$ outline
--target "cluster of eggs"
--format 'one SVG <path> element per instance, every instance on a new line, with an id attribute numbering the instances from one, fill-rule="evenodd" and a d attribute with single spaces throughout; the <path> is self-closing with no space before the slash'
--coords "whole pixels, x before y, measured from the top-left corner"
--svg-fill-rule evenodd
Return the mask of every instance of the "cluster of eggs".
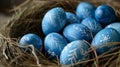
<path id="1" fill-rule="evenodd" d="M 86 60 L 90 58 L 90 54 L 88 51 L 90 50 L 90 46 L 95 47 L 96 49 L 97 54 L 99 55 L 117 46 L 118 45 L 111 45 L 113 46 L 106 45 L 110 42 L 120 42 L 120 22 L 115 22 L 116 18 L 116 16 L 115 12 L 113 8 L 107 5 L 101 5 L 97 7 L 96 7 L 92 4 L 88 2 L 82 2 L 77 6 L 76 11 L 76 13 L 68 12 L 66 12 L 63 8 L 59 7 L 56 7 L 49 10 L 44 16 L 42 22 L 42 30 L 45 35 L 45 36 L 44 40 L 41 39 L 38 35 L 34 34 L 27 34 L 22 37 L 19 42 L 21 46 L 22 45 L 31 44 L 36 48 L 39 50 L 43 47 L 41 46 L 44 45 L 45 52 L 49 58 L 56 58 L 56 56 L 59 60 L 61 65 L 67 65 L 76 63 L 81 61 Z M 77 65 L 80 66 L 82 65 Z"/>

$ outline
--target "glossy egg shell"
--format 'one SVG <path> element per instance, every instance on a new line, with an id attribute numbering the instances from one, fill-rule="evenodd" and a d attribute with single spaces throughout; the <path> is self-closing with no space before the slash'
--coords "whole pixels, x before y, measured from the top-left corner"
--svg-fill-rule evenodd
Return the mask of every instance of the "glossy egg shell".
<path id="1" fill-rule="evenodd" d="M 94 18 L 94 13 L 96 8 L 95 7 L 95 6 L 88 2 L 82 2 L 77 6 L 76 10 L 76 14 L 80 19 L 84 19 L 90 17 Z"/>
<path id="2" fill-rule="evenodd" d="M 114 9 L 111 7 L 107 5 L 101 5 L 99 6 L 98 6 L 95 12 L 95 17 L 97 21 L 104 25 L 110 24 L 111 23 L 116 19 L 116 15 Z"/>
<path id="3" fill-rule="evenodd" d="M 60 32 L 67 22 L 66 21 L 66 14 L 64 10 L 60 7 L 56 7 L 54 8 L 53 8 L 46 13 L 43 18 L 42 23 L 42 30 L 45 35 L 46 35 L 53 32 Z"/>
<path id="4" fill-rule="evenodd" d="M 120 22 L 115 22 L 113 23 L 112 23 L 106 26 L 106 28 L 112 28 L 118 31 L 120 35 Z"/>
<path id="5" fill-rule="evenodd" d="M 101 29 L 102 31 L 102 27 L 100 23 L 98 22 L 93 18 L 86 18 L 80 23 L 86 26 L 92 31 L 93 35 L 97 34 Z"/>
<path id="6" fill-rule="evenodd" d="M 99 55 L 115 47 L 115 45 L 114 44 L 110 44 L 113 46 L 109 46 L 109 42 L 120 42 L 120 38 L 119 33 L 114 29 L 110 28 L 106 28 L 102 30 L 96 34 L 93 40 L 91 45 L 96 48 L 97 48 L 97 54 Z"/>
<path id="7" fill-rule="evenodd" d="M 66 12 L 67 22 L 67 24 L 76 23 L 80 23 L 80 19 L 78 19 L 78 18 L 75 14 L 70 12 Z"/>
<path id="8" fill-rule="evenodd" d="M 20 40 L 19 43 L 21 46 L 28 45 L 33 45 L 36 49 L 40 50 L 42 47 L 42 40 L 41 39 L 38 35 L 30 33 L 29 34 L 25 34 Z"/>
<path id="9" fill-rule="evenodd" d="M 75 24 L 71 24 L 67 26 L 66 26 L 63 32 L 63 34 L 69 41 L 70 42 L 76 40 L 85 40 L 89 42 L 91 41 L 92 37 L 92 33 L 90 29 L 84 25 L 83 25 L 79 23 L 73 23 Z"/>
<path id="10" fill-rule="evenodd" d="M 45 38 L 44 43 L 45 51 L 49 58 L 54 58 L 55 57 L 59 58 L 60 55 L 62 50 L 63 50 L 63 49 L 67 44 L 68 43 L 66 39 L 61 35 L 57 33 L 52 33 L 48 34 Z"/>
<path id="11" fill-rule="evenodd" d="M 74 41 L 70 42 L 72 43 L 67 44 L 67 47 L 66 45 L 61 53 L 60 58 L 60 64 L 64 66 L 67 65 L 71 65 L 81 61 L 86 60 L 90 58 L 90 55 L 88 51 L 89 51 L 89 46 L 87 42 L 86 44 L 86 41 L 81 40 L 78 40 Z M 82 65 L 81 64 L 79 65 L 71 66 L 74 67 L 81 67 Z"/>

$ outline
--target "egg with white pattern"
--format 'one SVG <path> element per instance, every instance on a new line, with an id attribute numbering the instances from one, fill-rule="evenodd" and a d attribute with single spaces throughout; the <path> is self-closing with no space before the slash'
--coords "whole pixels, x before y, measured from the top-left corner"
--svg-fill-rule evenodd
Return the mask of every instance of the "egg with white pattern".
<path id="1" fill-rule="evenodd" d="M 52 33 L 48 34 L 45 38 L 44 42 L 44 46 L 46 54 L 48 57 L 49 58 L 59 58 L 60 55 L 62 50 L 63 50 L 63 49 L 67 44 L 68 43 L 66 39 L 61 35 L 57 33 Z"/>
<path id="2" fill-rule="evenodd" d="M 111 42 L 120 42 L 120 38 L 119 34 L 115 29 L 111 28 L 106 28 L 102 30 L 96 34 L 93 40 L 91 45 L 97 49 L 98 50 L 96 50 L 98 55 L 99 55 L 115 47 L 115 45 L 118 45 L 116 44 L 108 44 Z M 111 45 L 113 46 L 110 46 Z"/>
<path id="3" fill-rule="evenodd" d="M 80 18 L 78 19 L 83 19 L 91 17 L 94 18 L 94 14 L 96 7 L 92 4 L 88 2 L 82 2 L 77 6 L 76 11 L 76 15 Z"/>
<path id="4" fill-rule="evenodd" d="M 100 7 L 99 5 L 95 11 L 95 19 L 99 22 L 104 25 L 107 25 L 113 22 L 114 20 L 115 22 L 116 16 L 115 11 L 111 6 L 107 5 L 100 5 Z"/>
<path id="5" fill-rule="evenodd" d="M 115 22 L 113 23 L 112 23 L 106 26 L 106 28 L 112 28 L 118 31 L 120 35 L 120 22 Z"/>
<path id="6" fill-rule="evenodd" d="M 73 23 L 75 24 L 71 24 L 65 27 L 63 31 L 63 35 L 67 38 L 69 42 L 77 40 L 85 40 L 89 42 L 92 40 L 92 33 L 90 29 L 86 26 L 82 24 L 78 23 Z"/>
<path id="7" fill-rule="evenodd" d="M 82 65 L 83 64 L 74 65 L 72 64 L 75 64 L 82 61 L 87 60 L 90 58 L 90 53 L 88 52 L 89 50 L 89 46 L 87 42 L 83 40 L 75 40 L 77 41 L 73 41 L 69 43 L 66 45 L 61 53 L 60 58 L 60 64 L 64 66 L 68 65 L 72 65 L 72 66 L 73 67 L 81 67 Z"/>
<path id="8" fill-rule="evenodd" d="M 63 8 L 59 7 L 57 7 L 50 9 L 44 16 L 42 22 L 42 30 L 45 35 L 46 35 L 53 32 L 60 32 L 66 24 L 67 23 L 66 20 L 66 14 Z"/>
<path id="9" fill-rule="evenodd" d="M 42 48 L 42 40 L 38 35 L 31 33 L 27 34 L 24 35 L 24 37 L 23 35 L 19 41 L 20 46 L 22 46 L 33 45 L 37 50 L 41 50 Z"/>
<path id="10" fill-rule="evenodd" d="M 80 23 L 80 20 L 74 13 L 70 12 L 66 12 L 67 22 L 67 24 L 76 23 Z"/>
<path id="11" fill-rule="evenodd" d="M 92 31 L 93 35 L 96 35 L 101 29 L 102 31 L 102 27 L 100 23 L 98 22 L 93 18 L 86 18 L 80 23 L 86 26 Z"/>

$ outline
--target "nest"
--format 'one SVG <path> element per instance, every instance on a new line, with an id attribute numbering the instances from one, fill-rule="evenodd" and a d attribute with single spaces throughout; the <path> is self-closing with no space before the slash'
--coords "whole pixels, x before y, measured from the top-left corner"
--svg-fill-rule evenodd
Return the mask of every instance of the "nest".
<path id="1" fill-rule="evenodd" d="M 42 31 L 41 26 L 42 19 L 46 12 L 52 8 L 55 7 L 61 7 L 67 11 L 74 12 L 75 12 L 76 6 L 83 0 L 75 1 L 65 0 L 67 1 L 54 1 L 48 2 L 50 1 L 44 3 L 40 1 L 35 1 L 34 4 L 32 0 L 31 3 L 28 4 L 26 8 L 20 8 L 20 10 L 16 12 L 16 13 L 13 17 L 8 23 L 4 25 L 0 31 L 0 62 L 3 66 L 8 67 L 40 67 L 38 66 L 45 67 L 49 66 L 54 67 L 61 66 L 58 61 L 54 60 L 50 60 L 45 56 L 44 55 L 44 51 L 43 51 L 36 53 L 35 52 L 35 48 L 34 50 L 33 46 L 27 46 L 24 48 L 29 47 L 33 50 L 29 52 L 23 51 L 25 52 L 21 51 L 20 47 L 18 43 L 19 38 L 25 34 L 30 33 L 34 33 L 38 35 L 44 39 L 45 36 L 44 35 Z M 91 47 L 91 50 L 88 52 L 91 52 L 93 56 L 92 57 L 91 59 L 80 62 L 79 63 L 79 64 L 83 64 L 86 67 L 106 67 L 106 66 L 110 67 L 117 66 L 115 67 L 120 67 L 120 54 L 119 49 L 120 47 L 118 47 L 114 49 L 107 52 L 107 54 L 103 54 L 99 56 L 97 56 L 95 49 Z M 120 4 L 119 6 L 120 1 L 106 0 L 108 1 L 100 0 L 91 0 L 88 2 L 90 2 L 97 6 L 103 4 L 107 4 L 111 6 L 115 9 L 117 16 L 117 20 L 115 21 L 120 21 Z M 116 51 L 112 53 L 108 53 L 112 51 Z"/>

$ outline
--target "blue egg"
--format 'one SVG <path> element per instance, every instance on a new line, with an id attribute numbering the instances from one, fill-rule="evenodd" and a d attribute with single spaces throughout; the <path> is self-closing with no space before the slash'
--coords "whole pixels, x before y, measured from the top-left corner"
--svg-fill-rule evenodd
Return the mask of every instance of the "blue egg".
<path id="1" fill-rule="evenodd" d="M 62 50 L 63 50 L 63 49 L 67 44 L 68 43 L 66 39 L 61 35 L 57 33 L 51 33 L 49 34 L 45 37 L 44 44 L 46 54 L 50 56 L 47 57 L 52 58 L 58 57 L 58 59 L 60 55 Z"/>
<path id="2" fill-rule="evenodd" d="M 93 18 L 86 18 L 80 23 L 86 26 L 92 31 L 93 35 L 97 34 L 101 29 L 102 31 L 102 27 L 100 23 L 98 22 Z"/>
<path id="3" fill-rule="evenodd" d="M 91 41 L 92 37 L 92 33 L 90 29 L 84 25 L 83 25 L 79 23 L 73 23 L 75 24 L 71 24 L 67 26 L 66 26 L 63 32 L 63 34 L 70 42 L 76 40 L 85 40 L 89 42 Z"/>
<path id="4" fill-rule="evenodd" d="M 120 35 L 120 22 L 115 22 L 113 23 L 112 23 L 106 26 L 106 28 L 112 28 L 118 31 Z"/>
<path id="5" fill-rule="evenodd" d="M 76 23 L 80 23 L 80 19 L 74 14 L 70 12 L 66 12 L 67 22 L 67 24 Z"/>
<path id="6" fill-rule="evenodd" d="M 72 42 L 68 44 L 67 43 L 67 47 L 66 45 L 61 53 L 60 58 L 60 64 L 64 66 L 67 65 L 72 65 L 76 63 L 80 62 L 84 60 L 88 60 L 90 57 L 90 53 L 88 52 L 89 50 L 89 46 L 87 42 L 86 44 L 86 41 L 81 40 L 77 40 Z M 77 65 L 71 67 L 80 67 L 83 65 L 81 64 Z"/>
<path id="7" fill-rule="evenodd" d="M 22 46 L 29 45 L 33 45 L 36 49 L 40 50 L 42 47 L 42 40 L 41 39 L 38 35 L 30 33 L 25 35 L 20 39 L 19 44 Z"/>
<path id="8" fill-rule="evenodd" d="M 97 49 L 97 54 L 99 55 L 115 47 L 115 45 L 113 44 L 111 44 L 112 46 L 108 46 L 111 45 L 108 43 L 113 42 L 120 42 L 120 38 L 119 34 L 115 29 L 111 28 L 106 28 L 97 33 L 93 40 L 91 45 Z M 117 45 L 117 44 L 116 43 L 116 45 Z"/>
<path id="9" fill-rule="evenodd" d="M 116 15 L 114 9 L 111 7 L 107 5 L 101 5 L 99 6 L 98 6 L 95 12 L 95 17 L 97 21 L 104 25 L 110 24 L 111 23 L 116 19 Z"/>
<path id="10" fill-rule="evenodd" d="M 57 8 L 53 8 L 46 13 L 43 18 L 42 23 L 42 30 L 45 35 L 46 35 L 53 32 L 60 32 L 67 22 L 66 23 L 67 18 L 66 20 L 66 15 L 65 11 L 61 8 L 59 7 L 55 7 Z"/>
<path id="11" fill-rule="evenodd" d="M 95 6 L 88 2 L 81 2 L 77 7 L 76 11 L 76 15 L 81 19 L 84 19 L 90 17 L 94 18 L 94 13 L 96 8 L 95 7 Z"/>

